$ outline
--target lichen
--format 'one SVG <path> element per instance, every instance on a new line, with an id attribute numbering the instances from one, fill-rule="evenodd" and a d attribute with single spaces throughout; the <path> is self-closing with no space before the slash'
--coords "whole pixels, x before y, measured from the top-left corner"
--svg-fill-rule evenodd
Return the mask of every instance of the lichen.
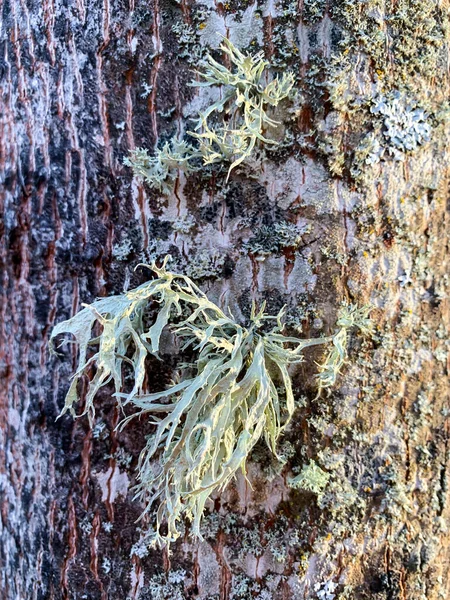
<path id="1" fill-rule="evenodd" d="M 435 77 L 440 66 L 445 65 L 445 42 L 448 26 L 448 15 L 445 7 L 436 0 L 425 2 L 421 0 L 400 0 L 387 6 L 379 0 L 370 0 L 363 5 L 357 0 L 343 0 L 342 2 L 334 3 L 331 10 L 331 16 L 344 30 L 338 46 L 350 58 L 353 53 L 363 51 L 372 59 L 375 71 L 383 76 L 392 70 L 392 80 L 405 82 L 418 75 L 424 77 Z"/>
<path id="2" fill-rule="evenodd" d="M 262 225 L 249 240 L 243 243 L 243 249 L 255 255 L 263 256 L 275 253 L 280 253 L 283 249 L 288 248 L 296 249 L 302 241 L 302 236 L 310 232 L 311 228 L 309 225 L 300 226 L 284 221 L 279 221 L 270 226 Z"/>
<path id="3" fill-rule="evenodd" d="M 224 38 L 220 48 L 228 57 L 232 67 L 229 68 L 219 63 L 209 54 L 201 64 L 202 69 L 198 74 L 203 81 L 191 83 L 195 87 L 222 87 L 221 97 L 204 110 L 199 112 L 194 130 L 187 132 L 192 144 L 180 139 L 175 138 L 150 155 L 147 150 L 139 148 L 124 160 L 125 165 L 132 167 L 136 175 L 143 177 L 151 186 L 165 193 L 169 191 L 178 171 L 198 170 L 200 166 L 228 163 L 228 177 L 232 170 L 249 158 L 257 145 L 278 145 L 277 141 L 266 136 L 266 129 L 277 126 L 278 122 L 274 120 L 271 114 L 281 101 L 289 97 L 294 81 L 292 73 L 288 72 L 268 83 L 264 82 L 264 76 L 269 64 L 263 57 L 263 53 L 252 54 L 244 54 L 234 46 L 230 40 Z"/>
<path id="4" fill-rule="evenodd" d="M 202 21 L 205 16 L 204 11 L 200 14 L 198 10 L 195 16 L 195 20 L 197 23 L 197 30 L 193 25 L 180 21 L 173 24 L 172 29 L 176 36 L 180 48 L 179 57 L 187 61 L 189 65 L 197 66 L 200 61 L 204 59 L 205 50 L 199 40 L 199 32 L 198 27 L 202 25 Z"/>
<path id="5" fill-rule="evenodd" d="M 326 0 L 304 0 L 303 5 L 303 14 L 302 16 L 305 21 L 311 23 L 315 23 L 323 18 L 326 7 Z"/>
<path id="6" fill-rule="evenodd" d="M 212 249 L 204 248 L 198 250 L 190 257 L 185 270 L 186 275 L 196 280 L 207 278 L 211 278 L 216 279 L 222 277 L 227 255 L 226 253 L 217 249 Z"/>
<path id="7" fill-rule="evenodd" d="M 115 259 L 119 261 L 123 261 L 127 259 L 130 254 L 133 250 L 133 246 L 131 241 L 127 237 L 119 244 L 113 246 L 112 254 Z"/>
<path id="8" fill-rule="evenodd" d="M 329 480 L 330 476 L 327 472 L 323 470 L 311 459 L 308 465 L 304 465 L 299 475 L 290 479 L 289 484 L 292 488 L 299 489 L 311 492 L 319 496 L 324 490 Z"/>
<path id="9" fill-rule="evenodd" d="M 121 295 L 97 300 L 70 319 L 57 325 L 52 332 L 51 341 L 61 333 L 72 333 L 80 347 L 78 368 L 68 392 L 62 414 L 68 411 L 74 415 L 78 396 L 77 384 L 85 371 L 96 365 L 95 375 L 87 387 L 83 414 L 87 414 L 92 425 L 95 416 L 94 399 L 100 388 L 113 381 L 115 388 L 114 396 L 120 406 L 131 405 L 136 411 L 122 421 L 121 428 L 134 418 L 149 417 L 156 428 L 140 454 L 136 494 L 146 505 L 143 515 L 149 513 L 155 501 L 159 500 L 155 528 L 145 539 L 148 544 L 167 544 L 180 536 L 179 520 L 184 516 L 193 522 L 192 533 L 201 539 L 200 525 L 206 502 L 213 492 L 223 490 L 240 469 L 244 473 L 248 455 L 262 436 L 272 453 L 277 457 L 277 441 L 296 409 L 288 365 L 302 362 L 304 348 L 332 342 L 333 349 L 320 367 L 318 378 L 319 392 L 333 384 L 345 357 L 349 329 L 355 327 L 369 332 L 368 309 L 343 306 L 338 317 L 338 331 L 332 336 L 313 339 L 300 339 L 282 335 L 284 308 L 274 317 L 264 313 L 264 304 L 258 312 L 253 304 L 248 326 L 242 326 L 220 309 L 186 276 L 166 270 L 168 256 L 161 267 L 150 266 L 157 278 Z M 148 394 L 145 388 L 146 360 L 148 355 L 159 356 L 162 331 L 169 327 L 184 349 L 194 351 L 194 361 L 181 367 L 181 373 L 168 389 Z M 150 326 L 148 312 L 151 302 L 159 306 L 156 318 Z M 101 334 L 93 336 L 92 330 L 96 322 L 102 326 Z M 131 386 L 125 379 L 126 366 L 131 377 Z M 159 466 L 156 470 L 152 459 L 159 455 Z M 167 522 L 167 533 L 162 533 L 160 527 Z"/>
<path id="10" fill-rule="evenodd" d="M 380 96 L 374 99 L 371 112 L 376 115 L 382 115 L 384 127 L 383 133 L 385 144 L 381 145 L 378 140 L 374 140 L 373 149 L 366 160 L 366 164 L 373 164 L 383 158 L 386 153 L 396 160 L 404 160 L 405 153 L 413 151 L 430 140 L 431 132 L 431 126 L 428 120 L 428 115 L 408 98 L 399 92 L 395 92 L 390 97 Z"/>
<path id="11" fill-rule="evenodd" d="M 162 573 L 153 575 L 148 582 L 148 584 L 141 589 L 139 597 L 143 600 L 185 600 L 185 588 L 184 584 L 187 577 L 186 571 L 182 569 L 168 571 L 168 574 Z"/>
<path id="12" fill-rule="evenodd" d="M 340 586 L 331 580 L 323 583 L 317 583 L 313 586 L 316 593 L 317 600 L 334 600 L 336 597 L 336 589 Z"/>
<path id="13" fill-rule="evenodd" d="M 166 193 L 172 189 L 173 180 L 176 178 L 178 170 L 182 170 L 188 172 L 195 169 L 191 162 L 198 154 L 193 147 L 184 141 L 174 138 L 169 142 L 165 142 L 161 149 L 156 149 L 154 156 L 150 155 L 146 149 L 138 148 L 130 153 L 130 156 L 124 159 L 124 164 L 131 167 L 136 175 L 143 177 L 150 186 L 158 190 Z"/>
<path id="14" fill-rule="evenodd" d="M 329 389 L 336 383 L 336 378 L 342 367 L 347 357 L 348 329 L 355 327 L 359 328 L 362 333 L 367 336 L 372 336 L 373 332 L 373 323 L 368 317 L 371 307 L 367 306 L 360 308 L 355 305 L 345 306 L 337 323 L 341 328 L 338 334 L 333 337 L 333 346 L 322 364 L 319 365 L 319 372 L 318 376 L 319 384 L 318 396 L 322 389 Z"/>
<path id="15" fill-rule="evenodd" d="M 172 224 L 172 229 L 176 232 L 182 234 L 187 234 L 191 232 L 195 225 L 195 218 L 190 213 L 182 217 L 177 218 Z"/>

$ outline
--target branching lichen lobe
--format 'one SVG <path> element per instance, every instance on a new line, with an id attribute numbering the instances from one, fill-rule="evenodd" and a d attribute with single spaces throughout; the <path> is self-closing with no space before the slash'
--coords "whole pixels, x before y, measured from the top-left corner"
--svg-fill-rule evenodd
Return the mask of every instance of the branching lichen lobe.
<path id="1" fill-rule="evenodd" d="M 247 459 L 258 440 L 263 437 L 273 454 L 277 457 L 277 440 L 294 413 L 295 402 L 288 366 L 304 360 L 302 353 L 305 348 L 330 342 L 335 346 L 320 367 L 318 378 L 319 393 L 333 384 L 346 356 L 347 331 L 355 327 L 366 333 L 370 332 L 367 308 L 343 307 L 339 316 L 337 333 L 330 337 L 305 340 L 282 335 L 283 310 L 273 318 L 252 306 L 249 327 L 241 326 L 206 297 L 189 278 L 166 270 L 167 257 L 162 267 L 152 266 L 157 278 L 121 295 L 98 300 L 67 321 L 56 325 L 50 340 L 62 333 L 73 333 L 80 347 L 79 364 L 68 393 L 63 413 L 69 411 L 75 415 L 74 406 L 78 398 L 77 386 L 82 373 L 93 363 L 97 369 L 88 386 L 83 414 L 87 414 L 92 426 L 95 413 L 93 400 L 100 388 L 113 380 L 115 387 L 115 397 L 121 406 L 131 405 L 138 411 L 122 421 L 121 427 L 136 417 L 149 416 L 156 429 L 139 456 L 137 495 L 146 505 L 143 515 L 149 512 L 155 501 L 159 500 L 154 531 L 148 535 L 148 542 L 160 545 L 174 541 L 180 534 L 177 524 L 183 515 L 193 522 L 192 534 L 201 539 L 200 524 L 206 502 L 214 491 L 223 490 L 240 469 L 244 474 Z M 191 347 L 196 351 L 195 363 L 184 367 L 184 376 L 166 390 L 149 394 L 144 391 L 146 354 L 159 355 L 161 334 L 168 325 L 185 349 Z M 151 300 L 160 306 L 153 324 L 149 328 L 145 314 Z M 132 367 L 132 390 L 124 394 L 126 364 Z M 98 337 L 92 338 L 92 327 L 97 321 L 103 329 Z M 90 346 L 99 348 L 92 356 L 87 357 Z M 168 534 L 161 534 L 162 524 L 167 524 Z M 159 454 L 159 468 L 151 460 Z M 275 320 L 275 326 L 266 326 Z"/>

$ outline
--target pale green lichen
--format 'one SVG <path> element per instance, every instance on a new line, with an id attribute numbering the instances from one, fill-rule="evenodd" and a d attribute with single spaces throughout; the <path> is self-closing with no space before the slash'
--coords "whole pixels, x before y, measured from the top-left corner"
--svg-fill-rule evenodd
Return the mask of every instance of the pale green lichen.
<path id="1" fill-rule="evenodd" d="M 320 390 L 333 384 L 346 353 L 348 329 L 355 326 L 368 332 L 367 310 L 343 306 L 338 319 L 338 332 L 332 336 L 305 340 L 282 335 L 284 310 L 275 317 L 266 315 L 263 306 L 258 312 L 253 305 L 248 327 L 242 326 L 213 303 L 188 277 L 167 271 L 167 256 L 162 267 L 150 266 L 157 278 L 121 295 L 96 300 L 70 319 L 57 325 L 52 332 L 51 341 L 60 334 L 72 333 L 79 345 L 79 365 L 71 383 L 62 414 L 69 410 L 75 416 L 74 406 L 78 399 L 77 385 L 83 374 L 95 364 L 96 370 L 87 387 L 84 411 L 92 425 L 95 414 L 93 400 L 100 388 L 113 380 L 115 388 L 115 397 L 120 405 L 132 405 L 137 411 L 123 421 L 121 428 L 134 418 L 147 417 L 156 428 L 139 457 L 137 495 L 146 505 L 143 515 L 147 514 L 158 499 L 155 530 L 147 535 L 146 543 L 166 544 L 180 536 L 180 520 L 186 516 L 192 523 L 192 535 L 201 538 L 200 524 L 206 502 L 213 492 L 223 490 L 240 469 L 245 475 L 246 460 L 257 441 L 263 436 L 272 453 L 277 456 L 277 440 L 296 409 L 288 365 L 302 362 L 304 348 L 331 342 L 334 347 L 323 364 L 318 379 Z M 147 394 L 144 383 L 146 372 L 145 362 L 148 355 L 158 356 L 162 332 L 167 326 L 182 345 L 182 351 L 189 348 L 194 355 L 193 363 L 182 366 L 179 380 L 165 390 Z M 149 325 L 150 303 L 160 305 L 155 320 Z M 102 328 L 100 335 L 93 335 L 92 330 L 97 322 Z M 167 523 L 167 533 L 161 533 L 160 526 Z M 152 460 L 158 455 L 158 468 Z M 88 357 L 88 348 L 92 348 L 92 355 Z M 132 386 L 127 384 L 131 374 Z"/>
<path id="2" fill-rule="evenodd" d="M 270 66 L 261 52 L 254 55 L 244 54 L 233 45 L 230 40 L 224 38 L 220 48 L 228 57 L 232 66 L 229 68 L 219 63 L 210 55 L 201 63 L 202 69 L 198 74 L 203 81 L 191 83 L 195 87 L 218 86 L 222 88 L 220 99 L 198 114 L 197 122 L 193 131 L 189 131 L 188 136 L 197 143 L 195 147 L 181 140 L 174 139 L 171 143 L 167 142 L 151 156 L 146 150 L 138 149 L 131 153 L 130 157 L 125 159 L 125 164 L 132 167 L 136 175 L 142 176 L 150 185 L 165 193 L 170 189 L 171 180 L 175 179 L 178 170 L 187 171 L 199 169 L 199 164 L 208 165 L 226 162 L 230 164 L 228 174 L 249 157 L 258 144 L 276 146 L 278 142 L 265 136 L 267 128 L 278 125 L 270 113 L 281 101 L 289 96 L 294 82 L 294 75 L 289 72 L 267 83 L 263 82 L 265 70 Z"/>
<path id="3" fill-rule="evenodd" d="M 153 187 L 163 192 L 167 192 L 171 189 L 173 181 L 176 177 L 178 170 L 182 170 L 188 172 L 194 169 L 190 162 L 194 157 L 198 155 L 193 147 L 184 141 L 173 138 L 170 142 L 166 142 L 161 149 L 156 149 L 154 156 L 151 156 L 146 149 L 138 148 L 130 153 L 129 157 L 124 159 L 124 164 L 133 168 L 135 174 L 142 177 Z"/>
<path id="4" fill-rule="evenodd" d="M 390 97 L 380 96 L 373 100 L 372 113 L 382 115 L 384 126 L 383 134 L 384 140 L 382 145 L 377 137 L 372 141 L 373 146 L 369 155 L 366 160 L 366 164 L 373 164 L 379 161 L 386 154 L 400 161 L 405 159 L 405 153 L 414 151 L 430 140 L 431 132 L 431 126 L 428 120 L 428 116 L 425 111 L 418 107 L 414 101 L 396 90 Z"/>
<path id="5" fill-rule="evenodd" d="M 355 305 L 343 305 L 337 324 L 340 328 L 337 334 L 333 335 L 333 346 L 322 364 L 318 365 L 320 370 L 318 375 L 319 387 L 318 396 L 323 389 L 328 389 L 334 386 L 337 377 L 347 357 L 348 335 L 349 329 L 356 327 L 365 335 L 370 336 L 373 334 L 373 323 L 369 318 L 370 306 L 359 308 Z"/>
<path id="6" fill-rule="evenodd" d="M 290 479 L 289 484 L 292 488 L 308 491 L 320 496 L 328 483 L 330 476 L 327 472 L 323 470 L 311 459 L 308 465 L 304 465 L 299 475 Z"/>
<path id="7" fill-rule="evenodd" d="M 223 274 L 224 267 L 227 256 L 224 252 L 217 249 L 203 248 L 196 251 L 194 255 L 190 258 L 185 271 L 187 275 L 195 280 L 206 278 L 220 278 Z"/>
<path id="8" fill-rule="evenodd" d="M 204 164 L 226 161 L 231 162 L 229 172 L 249 157 L 258 141 L 268 145 L 278 143 L 265 137 L 265 129 L 278 125 L 269 115 L 269 109 L 276 106 L 284 99 L 288 97 L 294 82 L 293 74 L 288 72 L 264 85 L 262 83 L 263 72 L 269 65 L 261 53 L 254 55 L 246 55 L 233 46 L 231 42 L 225 38 L 221 46 L 222 51 L 226 53 L 233 66 L 232 71 L 209 56 L 204 64 L 204 71 L 200 73 L 204 81 L 195 85 L 204 86 L 224 86 L 222 97 L 200 114 L 195 130 L 201 133 L 190 133 L 198 139 L 200 151 L 203 157 Z M 219 128 L 210 127 L 210 117 L 213 113 L 228 114 L 231 118 L 231 125 L 222 123 Z"/>

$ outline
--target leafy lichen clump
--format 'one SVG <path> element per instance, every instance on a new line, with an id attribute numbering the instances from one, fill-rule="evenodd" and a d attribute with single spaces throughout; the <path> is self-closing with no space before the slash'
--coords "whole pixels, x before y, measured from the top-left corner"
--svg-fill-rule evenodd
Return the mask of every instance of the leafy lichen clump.
<path id="1" fill-rule="evenodd" d="M 248 327 L 242 326 L 218 307 L 186 276 L 173 273 L 166 269 L 168 256 L 162 266 L 151 265 L 157 278 L 121 295 L 96 300 L 70 319 L 57 325 L 52 332 L 51 340 L 63 333 L 72 333 L 79 345 L 79 365 L 68 392 L 64 409 L 75 415 L 74 406 L 78 399 L 77 384 L 84 372 L 95 363 L 96 371 L 88 386 L 84 411 L 92 425 L 95 413 L 93 400 L 99 389 L 111 381 L 115 384 L 115 397 L 121 406 L 132 405 L 137 411 L 123 421 L 121 427 L 135 417 L 150 417 L 156 431 L 148 439 L 139 459 L 137 495 L 146 505 L 144 514 L 148 513 L 155 501 L 159 500 L 155 530 L 147 535 L 148 543 L 166 544 L 180 536 L 178 523 L 184 515 L 193 522 L 192 533 L 201 539 L 200 524 L 206 502 L 213 492 L 222 490 L 234 477 L 240 468 L 244 474 L 247 457 L 262 435 L 270 449 L 277 457 L 277 440 L 294 412 L 295 403 L 288 366 L 303 361 L 302 351 L 307 347 L 332 342 L 334 347 L 321 368 L 319 390 L 333 384 L 345 353 L 348 327 L 367 328 L 367 309 L 342 308 L 338 321 L 339 330 L 332 336 L 313 339 L 299 339 L 283 335 L 283 310 L 276 316 L 265 315 L 264 306 L 258 312 L 253 305 Z M 162 332 L 168 326 L 182 344 L 182 350 L 189 348 L 194 352 L 195 362 L 182 366 L 179 380 L 166 390 L 148 394 L 144 388 L 147 354 L 158 356 Z M 160 305 L 154 322 L 148 326 L 150 302 Z M 93 337 L 92 328 L 97 321 L 103 327 L 100 335 Z M 126 385 L 129 378 L 125 366 L 130 366 L 133 385 Z M 167 533 L 161 533 L 160 526 L 167 522 Z M 159 458 L 157 471 L 153 459 L 157 454 Z M 88 348 L 94 349 L 88 358 Z"/>
<path id="2" fill-rule="evenodd" d="M 372 151 L 366 162 L 371 163 L 378 162 L 386 152 L 396 160 L 404 160 L 406 152 L 411 152 L 430 140 L 431 134 L 431 126 L 427 120 L 427 114 L 397 91 L 390 100 L 383 96 L 376 98 L 371 113 L 383 115 L 385 145 L 376 141 Z"/>
<path id="3" fill-rule="evenodd" d="M 330 475 L 319 467 L 312 459 L 308 465 L 304 465 L 300 474 L 289 481 L 291 487 L 308 491 L 318 495 L 322 493 L 328 482 Z"/>
<path id="4" fill-rule="evenodd" d="M 130 157 L 124 159 L 124 164 L 133 168 L 135 174 L 142 177 L 153 187 L 165 193 L 169 192 L 178 169 L 188 172 L 194 169 L 190 162 L 197 154 L 194 148 L 182 140 L 173 138 L 170 143 L 166 142 L 161 149 L 156 149 L 154 156 L 151 156 L 146 149 L 139 148 L 133 151 Z"/>
<path id="5" fill-rule="evenodd" d="M 226 259 L 226 254 L 222 251 L 216 249 L 202 248 L 197 251 L 192 257 L 188 263 L 186 271 L 187 275 L 196 280 L 204 278 L 218 278 L 222 276 Z"/>
<path id="6" fill-rule="evenodd" d="M 291 248 L 296 249 L 300 244 L 302 240 L 302 236 L 309 232 L 310 226 L 298 226 L 289 222 L 281 221 L 283 222 L 277 222 L 270 226 L 266 225 L 261 226 L 249 240 L 243 244 L 243 248 L 253 254 L 261 256 L 269 255 L 273 253 L 279 253 L 285 248 Z"/>
<path id="7" fill-rule="evenodd" d="M 210 54 L 202 63 L 203 69 L 198 75 L 204 80 L 191 84 L 200 87 L 220 86 L 222 90 L 220 98 L 198 114 L 198 119 L 193 131 L 187 132 L 195 146 L 174 138 L 171 142 L 167 142 L 151 156 L 145 149 L 137 149 L 124 161 L 126 165 L 131 166 L 136 174 L 141 176 L 153 187 L 166 193 L 170 187 L 170 179 L 174 179 L 178 170 L 187 171 L 198 169 L 200 164 L 207 165 L 226 162 L 230 164 L 228 174 L 236 167 L 248 158 L 257 144 L 277 145 L 277 141 L 267 137 L 266 129 L 278 125 L 269 112 L 290 94 L 294 81 L 293 73 L 285 73 L 279 78 L 274 78 L 268 83 L 263 83 L 263 75 L 269 64 L 260 52 L 255 55 L 243 54 L 225 37 L 220 47 L 227 56 L 232 66 L 229 68 L 219 63 Z"/>

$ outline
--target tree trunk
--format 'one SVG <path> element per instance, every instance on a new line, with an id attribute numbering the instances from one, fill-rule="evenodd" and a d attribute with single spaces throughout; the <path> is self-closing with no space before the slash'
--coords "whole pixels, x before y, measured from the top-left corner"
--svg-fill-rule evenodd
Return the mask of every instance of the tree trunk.
<path id="1" fill-rule="evenodd" d="M 63 599 L 341 599 L 435 600 L 449 597 L 449 298 L 449 4 L 447 0 L 284 0 L 263 3 L 159 0 L 145 2 L 4 0 L 1 4 L 1 206 L 1 441 L 1 597 L 6 600 Z M 167 551 L 147 549 L 140 544 L 146 523 L 136 522 L 143 507 L 132 498 L 136 463 L 148 429 L 136 422 L 120 432 L 115 429 L 121 416 L 107 387 L 98 395 L 96 424 L 91 431 L 86 418 L 57 420 L 77 360 L 75 347 L 60 358 L 48 355 L 48 340 L 53 325 L 78 311 L 82 303 L 143 283 L 149 272 L 135 266 L 167 255 L 212 298 L 244 321 L 253 299 L 266 302 L 272 315 L 287 303 L 287 325 L 305 338 L 332 332 L 340 303 L 371 304 L 377 333 L 371 340 L 352 335 L 348 361 L 331 394 L 316 398 L 314 375 L 324 349 L 311 352 L 294 377 L 298 410 L 280 445 L 287 463 L 281 468 L 261 442 L 248 463 L 248 482 L 241 476 L 206 508 L 203 543 L 190 539 L 189 530 Z M 188 129 L 205 92 L 189 85 L 199 60 L 209 52 L 222 61 L 218 31 L 252 54 L 263 49 L 275 72 L 293 71 L 296 77 L 296 97 L 286 105 L 275 133 L 282 143 L 231 176 L 181 175 L 167 198 L 136 179 L 122 161 L 135 146 L 150 147 Z M 324 491 L 291 488 L 288 477 L 315 464 L 330 475 Z M 167 354 L 163 363 L 150 363 L 148 389 L 163 389 L 176 370 L 176 354 Z M 289 238 L 294 223 L 301 238 Z"/>

